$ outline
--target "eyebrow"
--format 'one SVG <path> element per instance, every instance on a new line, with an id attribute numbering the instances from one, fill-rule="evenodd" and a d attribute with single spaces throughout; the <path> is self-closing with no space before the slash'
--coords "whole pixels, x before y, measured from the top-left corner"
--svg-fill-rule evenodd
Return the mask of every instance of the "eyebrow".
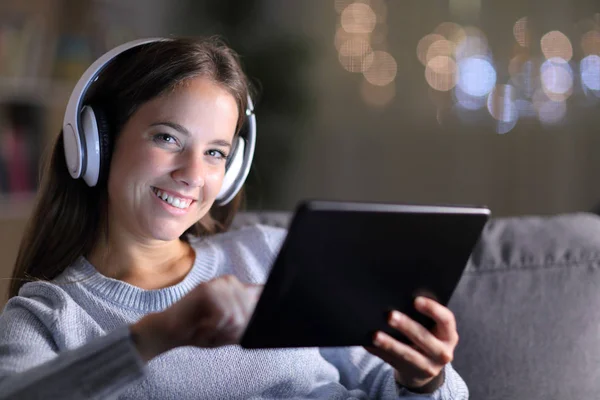
<path id="1" fill-rule="evenodd" d="M 149 125 L 152 127 L 162 125 L 167 126 L 187 136 L 192 136 L 189 130 L 183 126 L 177 123 L 168 121 L 162 121 L 160 122 L 156 122 Z M 210 142 L 212 144 L 231 148 L 232 146 L 230 142 L 225 140 L 218 139 Z"/>

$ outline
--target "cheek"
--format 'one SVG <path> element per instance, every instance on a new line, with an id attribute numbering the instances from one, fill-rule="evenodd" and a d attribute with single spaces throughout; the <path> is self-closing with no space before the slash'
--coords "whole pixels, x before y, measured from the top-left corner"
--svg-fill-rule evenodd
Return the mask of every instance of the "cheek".
<path id="1" fill-rule="evenodd" d="M 136 169 L 138 163 L 143 160 L 143 155 L 139 144 L 129 143 L 124 140 L 117 144 L 111 160 L 111 176 L 120 177 L 126 176 L 131 171 Z"/>
<path id="2" fill-rule="evenodd" d="M 223 182 L 225 170 L 223 166 L 223 168 L 219 168 L 208 172 L 205 177 L 205 181 L 206 187 L 210 189 L 212 195 L 216 196 L 221 188 Z"/>
<path id="3" fill-rule="evenodd" d="M 138 183 L 142 183 L 154 177 L 159 176 L 165 172 L 168 168 L 169 160 L 164 157 L 160 152 L 154 151 L 139 145 L 133 147 L 124 155 L 115 153 L 111 162 L 111 168 L 109 178 L 109 190 L 134 186 Z"/>

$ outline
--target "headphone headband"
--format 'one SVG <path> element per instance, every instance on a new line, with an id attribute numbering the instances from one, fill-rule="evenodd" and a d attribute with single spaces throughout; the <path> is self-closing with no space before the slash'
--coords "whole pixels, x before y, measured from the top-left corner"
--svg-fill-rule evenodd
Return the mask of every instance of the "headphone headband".
<path id="1" fill-rule="evenodd" d="M 96 141 L 91 142 L 86 138 L 88 127 L 83 124 L 82 117 L 83 101 L 90 86 L 111 61 L 121 53 L 138 46 L 154 42 L 172 40 L 167 38 L 146 38 L 132 41 L 122 44 L 105 53 L 88 67 L 75 86 L 68 101 L 63 122 L 63 141 L 67 166 L 72 177 L 76 179 L 82 177 L 90 187 L 97 183 L 99 171 L 91 171 L 92 177 L 87 176 L 90 169 L 99 169 L 98 163 L 100 148 Z M 217 198 L 217 204 L 222 205 L 232 200 L 241 188 L 249 172 L 255 148 L 256 134 L 256 123 L 253 104 L 250 96 L 247 97 L 248 105 L 246 110 L 247 122 L 247 129 L 242 129 L 240 135 L 243 143 L 234 145 L 235 151 L 232 155 L 233 159 L 226 171 L 236 168 L 231 174 L 226 174 L 223 187 Z M 239 155 L 238 147 L 243 154 Z M 90 125 L 87 121 L 85 125 Z"/>

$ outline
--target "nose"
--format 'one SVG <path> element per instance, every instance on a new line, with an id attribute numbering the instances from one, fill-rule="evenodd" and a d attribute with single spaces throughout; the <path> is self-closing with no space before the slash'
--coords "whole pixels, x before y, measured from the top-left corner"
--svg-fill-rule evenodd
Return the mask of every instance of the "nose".
<path id="1" fill-rule="evenodd" d="M 203 158 L 197 156 L 191 155 L 186 158 L 182 164 L 172 172 L 172 178 L 176 181 L 190 187 L 203 187 L 205 182 L 205 167 L 203 164 Z"/>

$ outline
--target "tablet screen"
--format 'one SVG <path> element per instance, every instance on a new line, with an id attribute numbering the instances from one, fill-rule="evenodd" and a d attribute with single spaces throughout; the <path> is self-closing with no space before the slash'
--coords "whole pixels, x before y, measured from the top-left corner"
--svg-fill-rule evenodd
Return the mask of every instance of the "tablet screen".
<path id="1" fill-rule="evenodd" d="M 391 310 L 396 309 L 408 315 L 429 329 L 433 328 L 433 321 L 416 311 L 413 306 L 414 298 L 420 294 L 432 297 L 442 304 L 447 305 L 490 213 L 486 207 L 400 205 L 396 204 L 308 201 L 299 205 L 291 222 L 287 236 L 275 260 L 261 296 L 241 341 L 243 348 L 313 347 L 371 345 L 374 332 L 381 330 L 405 342 L 402 335 L 388 326 L 387 318 Z"/>

